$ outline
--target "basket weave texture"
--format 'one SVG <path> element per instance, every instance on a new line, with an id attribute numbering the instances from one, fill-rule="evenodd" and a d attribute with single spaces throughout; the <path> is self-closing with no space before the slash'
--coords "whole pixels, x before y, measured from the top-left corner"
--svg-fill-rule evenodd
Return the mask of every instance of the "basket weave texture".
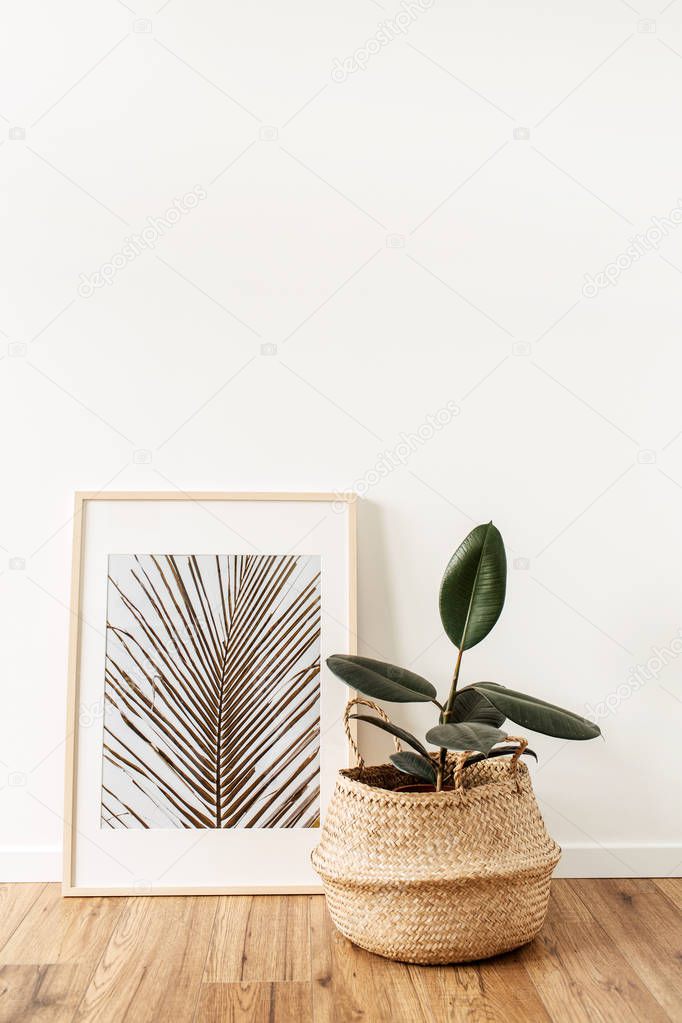
<path id="1" fill-rule="evenodd" d="M 338 930 L 354 943 L 374 953 L 401 961 L 431 964 L 461 962 L 490 957 L 529 942 L 539 931 L 546 915 L 551 875 L 560 857 L 560 848 L 548 835 L 535 799 L 527 769 L 523 763 L 487 760 L 463 771 L 463 788 L 437 793 L 403 793 L 392 791 L 405 783 L 405 776 L 390 765 L 341 771 L 321 831 L 320 841 L 312 856 L 313 865 L 323 882 L 330 914 Z"/>

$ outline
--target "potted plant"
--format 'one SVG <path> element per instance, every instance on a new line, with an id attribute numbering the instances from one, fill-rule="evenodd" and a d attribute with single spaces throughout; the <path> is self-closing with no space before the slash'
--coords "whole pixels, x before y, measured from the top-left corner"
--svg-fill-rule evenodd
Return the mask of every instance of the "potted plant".
<path id="1" fill-rule="evenodd" d="M 445 570 L 438 600 L 445 632 L 458 650 L 450 690 L 443 703 L 433 683 L 406 669 L 362 656 L 334 655 L 326 661 L 333 673 L 366 698 L 352 698 L 345 716 L 372 723 L 412 749 L 393 753 L 390 764 L 366 769 L 360 759 L 358 767 L 341 771 L 312 861 L 322 879 L 332 918 L 339 930 L 359 946 L 391 958 L 420 963 L 441 963 L 484 958 L 531 941 L 541 927 L 546 913 L 550 879 L 561 851 L 546 832 L 521 755 L 530 753 L 525 738 L 508 735 L 502 726 L 507 718 L 523 728 L 568 740 L 586 740 L 600 735 L 599 727 L 577 714 L 493 682 L 475 682 L 459 688 L 463 652 L 481 642 L 495 626 L 505 603 L 507 565 L 503 539 L 492 522 L 475 527 L 455 552 Z M 399 703 L 432 702 L 438 713 L 437 721 L 423 740 L 391 722 L 374 700 Z M 377 715 L 349 714 L 356 703 L 368 704 Z"/>

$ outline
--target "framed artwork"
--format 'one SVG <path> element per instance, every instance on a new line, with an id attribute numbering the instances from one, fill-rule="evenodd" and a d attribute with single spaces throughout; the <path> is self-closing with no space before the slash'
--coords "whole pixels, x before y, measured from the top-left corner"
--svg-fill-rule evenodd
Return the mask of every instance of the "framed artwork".
<path id="1" fill-rule="evenodd" d="M 136 894 L 312 893 L 322 891 L 309 863 L 321 817 L 333 789 L 336 771 L 349 762 L 342 720 L 347 693 L 330 676 L 324 660 L 332 653 L 356 651 L 356 508 L 354 495 L 303 493 L 77 493 L 75 506 L 68 700 L 63 893 L 67 895 Z"/>

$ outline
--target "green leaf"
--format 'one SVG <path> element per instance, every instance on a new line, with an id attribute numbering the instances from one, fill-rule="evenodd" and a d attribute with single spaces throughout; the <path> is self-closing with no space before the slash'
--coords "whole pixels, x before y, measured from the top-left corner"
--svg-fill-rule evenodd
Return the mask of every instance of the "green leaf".
<path id="1" fill-rule="evenodd" d="M 519 692 L 490 683 L 477 683 L 472 687 L 485 695 L 487 699 L 512 721 L 525 728 L 555 737 L 576 740 L 586 740 L 599 736 L 601 732 L 599 727 L 585 718 L 557 706 Z"/>
<path id="2" fill-rule="evenodd" d="M 505 739 L 505 733 L 499 729 L 486 724 L 461 722 L 457 724 L 441 724 L 429 730 L 426 735 L 427 740 L 441 747 L 456 751 L 475 750 L 487 754 L 495 744 Z"/>
<path id="3" fill-rule="evenodd" d="M 505 714 L 500 711 L 482 694 L 470 687 L 457 692 L 451 714 L 451 722 L 469 722 L 489 724 L 495 727 L 501 726 L 505 720 Z"/>
<path id="4" fill-rule="evenodd" d="M 401 771 L 409 775 L 414 776 L 435 784 L 436 780 L 436 770 L 431 760 L 418 754 L 407 752 L 400 752 L 390 756 L 391 762 Z"/>
<path id="5" fill-rule="evenodd" d="M 507 564 L 503 540 L 497 528 L 491 522 L 474 528 L 453 555 L 445 571 L 441 585 L 439 601 L 441 619 L 446 633 L 453 643 L 461 650 L 469 649 L 477 644 L 489 634 L 500 616 L 505 601 Z"/>
<path id="6" fill-rule="evenodd" d="M 425 679 L 414 673 L 391 664 L 369 658 L 352 655 L 333 655 L 325 661 L 330 670 L 352 688 L 367 696 L 390 702 L 429 702 L 437 696 L 435 687 Z"/>
<path id="7" fill-rule="evenodd" d="M 362 714 L 351 714 L 349 717 L 372 724 L 395 736 L 411 746 L 420 753 L 424 755 L 428 755 L 427 750 L 416 737 L 409 732 L 402 728 L 375 716 Z"/>

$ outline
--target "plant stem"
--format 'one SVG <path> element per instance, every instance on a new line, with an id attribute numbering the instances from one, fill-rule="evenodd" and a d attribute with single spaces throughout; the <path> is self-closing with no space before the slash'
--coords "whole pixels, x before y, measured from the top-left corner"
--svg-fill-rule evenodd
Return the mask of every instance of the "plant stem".
<path id="1" fill-rule="evenodd" d="M 437 767 L 436 790 L 438 792 L 442 791 L 442 788 L 444 776 L 444 759 L 445 750 L 441 748 L 440 753 L 439 762 Z"/>
<path id="2" fill-rule="evenodd" d="M 449 695 L 445 710 L 445 722 L 447 722 L 453 709 L 456 694 L 463 651 L 461 648 L 458 653 Z"/>
<path id="3" fill-rule="evenodd" d="M 439 761 L 437 767 L 436 790 L 438 792 L 442 791 L 442 787 L 444 778 L 444 774 L 446 763 L 446 749 L 441 747 L 439 753 Z"/>
<path id="4" fill-rule="evenodd" d="M 447 702 L 440 715 L 440 723 L 448 723 L 450 719 L 454 705 L 460 669 L 463 650 L 459 649 L 456 661 L 450 691 Z M 437 770 L 436 791 L 441 791 L 443 783 L 445 771 L 447 750 L 444 748 L 440 748 L 439 759 Z"/>

